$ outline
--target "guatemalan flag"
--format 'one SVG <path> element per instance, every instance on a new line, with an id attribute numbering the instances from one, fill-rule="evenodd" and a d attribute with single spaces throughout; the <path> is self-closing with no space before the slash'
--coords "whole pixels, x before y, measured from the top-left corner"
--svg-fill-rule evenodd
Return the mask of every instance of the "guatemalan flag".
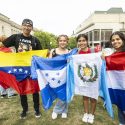
<path id="1" fill-rule="evenodd" d="M 74 95 L 74 94 L 81 95 L 93 98 L 98 99 L 98 96 L 100 96 L 104 99 L 106 106 L 106 108 L 110 116 L 113 117 L 113 112 L 110 98 L 109 93 L 106 82 L 106 76 L 105 78 L 106 71 L 105 73 L 106 66 L 104 62 L 101 58 L 101 53 L 94 53 L 90 54 L 86 54 L 74 55 L 73 56 L 69 58 L 69 62 L 67 66 L 67 102 L 70 102 L 72 99 Z"/>
<path id="2" fill-rule="evenodd" d="M 110 95 L 112 103 L 117 105 L 122 111 L 125 111 L 125 52 L 121 52 L 123 53 L 115 53 L 110 56 L 107 56 L 106 58 L 107 74 L 107 82 Z"/>
<path id="3" fill-rule="evenodd" d="M 85 54 L 73 55 L 71 59 L 69 60 L 72 62 L 70 66 L 72 70 L 70 71 L 67 72 L 69 72 L 69 76 L 66 78 L 70 79 L 68 81 L 71 83 L 69 84 L 74 84 L 74 94 L 90 97 L 96 99 L 98 99 L 99 93 L 99 85 L 101 70 L 101 66 L 102 62 L 101 58 L 100 53 L 95 53 L 91 54 Z M 68 89 L 68 88 L 70 89 L 71 87 L 67 87 L 67 91 Z M 70 75 L 70 72 L 73 74 L 74 75 Z M 73 81 L 72 79 L 73 76 Z"/>
<path id="4" fill-rule="evenodd" d="M 59 56 L 49 59 L 45 59 L 40 57 L 34 56 L 32 60 L 32 65 L 31 70 L 33 79 L 34 78 L 38 78 L 39 88 L 40 86 L 40 92 L 42 99 L 42 101 L 44 109 L 49 109 L 53 103 L 53 101 L 57 98 L 61 99 L 62 101 L 66 101 L 66 68 L 67 64 L 66 55 L 61 55 L 63 56 Z M 36 71 L 36 75 L 35 73 Z"/>

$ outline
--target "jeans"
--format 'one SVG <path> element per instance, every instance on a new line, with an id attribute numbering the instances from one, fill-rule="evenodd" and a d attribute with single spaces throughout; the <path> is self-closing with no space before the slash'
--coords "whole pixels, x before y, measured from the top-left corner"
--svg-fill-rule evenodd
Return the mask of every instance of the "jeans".
<path id="1" fill-rule="evenodd" d="M 57 113 L 58 114 L 67 113 L 68 111 L 68 104 L 65 102 L 60 100 L 59 99 L 54 107 L 53 112 Z"/>

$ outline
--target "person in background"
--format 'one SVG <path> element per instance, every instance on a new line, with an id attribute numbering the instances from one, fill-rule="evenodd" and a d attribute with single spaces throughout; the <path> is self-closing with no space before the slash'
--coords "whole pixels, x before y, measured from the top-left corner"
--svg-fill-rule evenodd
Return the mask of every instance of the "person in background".
<path id="1" fill-rule="evenodd" d="M 105 43 L 105 47 L 102 49 L 102 53 L 106 55 L 104 56 L 108 56 L 111 55 L 114 51 L 114 50 L 111 45 L 110 41 L 109 41 Z"/>
<path id="2" fill-rule="evenodd" d="M 20 34 L 14 34 L 9 37 L 4 41 L 0 44 L 0 47 L 10 47 L 14 46 L 17 53 L 19 52 L 23 52 L 33 50 L 41 50 L 42 48 L 42 47 L 38 39 L 35 37 L 31 35 L 31 31 L 33 30 L 33 24 L 32 20 L 28 19 L 24 19 L 22 22 L 22 33 Z M 21 105 L 23 109 L 20 115 L 21 120 L 22 119 L 25 119 L 27 115 L 28 108 L 27 95 L 20 95 Z M 37 118 L 39 118 L 41 115 L 39 107 L 39 94 L 40 93 L 36 92 L 34 93 L 33 94 L 33 100 L 34 104 L 35 116 Z M 23 81 L 22 81 L 23 83 L 29 81 L 30 83 L 31 79 L 32 78 L 27 78 Z M 35 85 L 36 81 L 35 81 L 31 81 L 34 82 Z"/>
<path id="3" fill-rule="evenodd" d="M 89 84 L 89 86 L 84 88 L 84 90 L 88 93 L 88 96 L 84 95 L 86 96 L 83 96 L 83 102 L 84 110 L 84 114 L 82 120 L 83 122 L 93 124 L 94 120 L 94 114 L 95 116 L 94 112 L 95 114 L 97 100 L 95 98 L 91 98 L 89 95 L 91 95 L 93 93 L 93 89 L 91 85 L 93 84 Z M 88 45 L 88 39 L 87 35 L 83 34 L 79 34 L 76 39 L 77 43 L 78 50 L 78 54 L 87 54 L 96 52 L 98 51 L 93 48 L 89 48 Z M 95 89 L 94 89 L 94 91 L 99 91 Z M 89 103 L 90 100 L 90 105 Z M 90 106 L 90 110 L 89 108 Z"/>
<path id="4" fill-rule="evenodd" d="M 58 44 L 58 48 L 52 49 L 50 52 L 49 58 L 51 58 L 61 55 L 69 53 L 69 50 L 67 49 L 68 43 L 68 36 L 66 35 L 59 35 L 57 39 Z M 62 114 L 62 118 L 67 118 L 68 106 L 69 105 L 65 102 L 60 100 L 58 100 L 53 110 L 52 115 L 52 119 L 56 119 L 58 115 L 58 114 Z"/>
<path id="5" fill-rule="evenodd" d="M 98 52 L 102 50 L 102 48 L 100 44 L 99 44 L 95 46 L 95 50 Z"/>

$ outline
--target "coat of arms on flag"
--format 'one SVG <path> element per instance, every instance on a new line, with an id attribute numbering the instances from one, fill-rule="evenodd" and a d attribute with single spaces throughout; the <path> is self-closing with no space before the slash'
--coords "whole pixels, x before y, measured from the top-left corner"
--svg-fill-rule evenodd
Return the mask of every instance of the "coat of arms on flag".
<path id="1" fill-rule="evenodd" d="M 70 83 L 74 84 L 74 94 L 90 97 L 96 99 L 98 99 L 99 91 L 98 92 L 99 87 L 99 83 L 101 70 L 102 59 L 101 58 L 100 53 L 95 53 L 91 54 L 87 54 L 73 55 L 71 59 L 70 67 L 68 68 L 72 69 L 70 71 L 72 75 L 72 76 L 70 77 L 69 75 L 69 80 L 71 80 Z M 72 78 L 71 77 L 74 76 L 73 77 L 73 81 Z"/>
<path id="2" fill-rule="evenodd" d="M 99 77 L 98 76 L 97 66 L 95 64 L 85 63 L 81 63 L 83 64 L 79 64 L 78 67 L 78 75 L 83 82 L 84 83 L 97 81 L 95 80 Z"/>

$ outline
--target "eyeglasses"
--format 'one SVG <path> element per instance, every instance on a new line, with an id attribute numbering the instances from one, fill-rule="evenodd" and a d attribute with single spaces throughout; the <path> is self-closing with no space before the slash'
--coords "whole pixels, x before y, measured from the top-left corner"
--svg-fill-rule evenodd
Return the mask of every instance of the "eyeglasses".
<path id="1" fill-rule="evenodd" d="M 32 28 L 32 26 L 30 25 L 22 25 L 27 28 Z"/>

